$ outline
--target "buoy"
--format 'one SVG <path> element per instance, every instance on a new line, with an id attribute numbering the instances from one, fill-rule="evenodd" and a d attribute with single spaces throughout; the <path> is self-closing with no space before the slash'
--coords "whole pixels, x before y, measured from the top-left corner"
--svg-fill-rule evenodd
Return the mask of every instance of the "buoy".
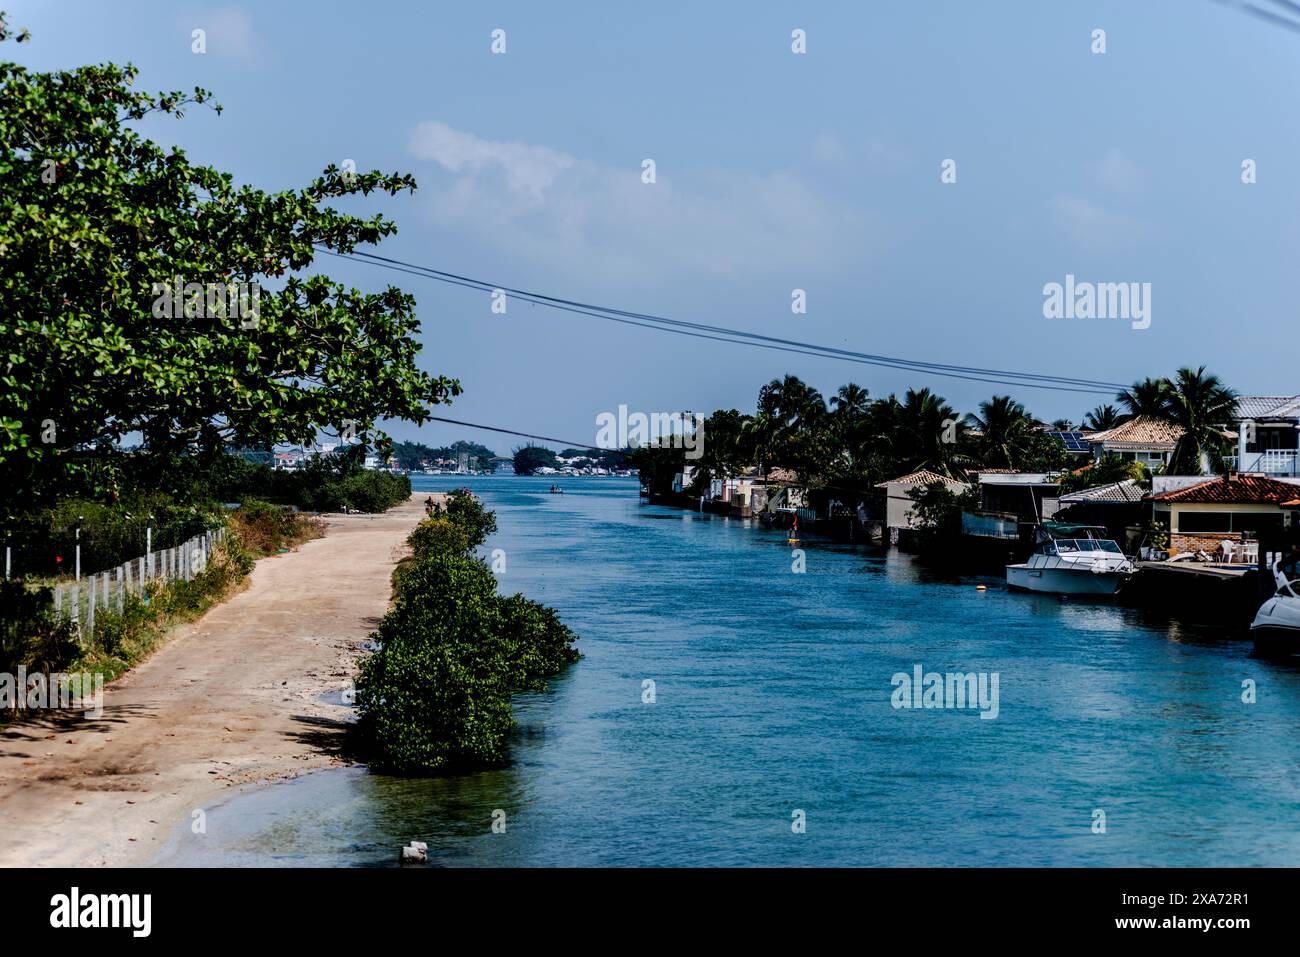
<path id="1" fill-rule="evenodd" d="M 979 591 L 986 591 L 986 586 L 982 584 L 976 586 L 976 590 Z"/>

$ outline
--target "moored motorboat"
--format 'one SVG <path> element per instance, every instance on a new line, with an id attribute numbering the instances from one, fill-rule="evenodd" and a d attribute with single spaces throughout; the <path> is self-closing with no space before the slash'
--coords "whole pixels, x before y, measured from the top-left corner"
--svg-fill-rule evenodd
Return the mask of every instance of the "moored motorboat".
<path id="1" fill-rule="evenodd" d="M 1275 562 L 1273 569 L 1277 590 L 1260 608 L 1251 624 L 1251 634 L 1257 654 L 1268 657 L 1288 656 L 1300 652 L 1300 580 L 1289 581 L 1281 571 L 1279 564 Z"/>
<path id="2" fill-rule="evenodd" d="M 1025 563 L 1006 566 L 1007 583 L 1011 588 L 1037 592 L 1071 595 L 1113 595 L 1136 573 L 1136 568 L 1113 540 L 1099 536 L 1100 528 L 1045 522 L 1036 529 L 1037 545 Z"/>

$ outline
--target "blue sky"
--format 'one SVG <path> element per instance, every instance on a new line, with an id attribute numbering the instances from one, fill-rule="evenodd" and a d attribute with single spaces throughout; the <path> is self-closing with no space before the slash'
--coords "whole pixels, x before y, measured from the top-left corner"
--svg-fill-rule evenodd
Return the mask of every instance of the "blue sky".
<path id="1" fill-rule="evenodd" d="M 1122 382 L 1204 363 L 1244 394 L 1300 393 L 1295 357 L 1300 144 L 1300 35 L 1213 0 L 1099 2 L 723 3 L 192 3 L 3 2 L 13 23 L 31 29 L 33 42 L 5 53 L 37 69 L 128 59 L 141 68 L 140 89 L 212 88 L 226 112 L 147 122 L 150 135 L 268 190 L 303 185 L 330 163 L 413 173 L 419 192 L 356 207 L 395 218 L 400 231 L 375 252 L 541 293 L 885 355 Z M 927 384 L 965 412 L 993 393 L 1011 391 L 1041 418 L 1077 418 L 1106 397 L 1008 388 L 667 335 L 516 303 L 494 316 L 487 295 L 323 257 L 321 271 L 365 289 L 397 284 L 418 296 L 427 368 L 459 378 L 467 391 L 442 415 L 590 443 L 601 411 L 752 408 L 760 384 L 791 372 L 829 393 L 851 379 L 878 395 Z M 1137 331 L 1121 320 L 1045 320 L 1042 287 L 1069 274 L 1094 282 L 1151 282 L 1151 328 Z M 504 452 L 520 441 L 449 425 L 392 426 L 393 435 L 437 444 L 470 437 Z M 807 290 L 808 313 L 791 313 L 792 289 Z M 807 54 L 790 52 L 792 29 L 807 31 Z M 207 54 L 191 53 L 193 29 L 207 30 Z M 940 163 L 956 160 L 957 183 L 940 183 Z M 1256 160 L 1258 183 L 1241 183 L 1241 162 Z M 506 54 L 491 53 L 491 32 L 506 30 Z M 1106 30 L 1106 54 L 1091 53 L 1091 32 Z M 657 183 L 641 183 L 643 159 L 655 159 Z"/>

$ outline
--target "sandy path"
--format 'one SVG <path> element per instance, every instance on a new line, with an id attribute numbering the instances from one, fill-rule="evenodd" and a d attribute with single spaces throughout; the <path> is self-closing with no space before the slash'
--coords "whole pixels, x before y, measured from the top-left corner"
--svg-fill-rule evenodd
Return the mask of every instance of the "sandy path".
<path id="1" fill-rule="evenodd" d="M 128 865 L 146 863 L 156 854 L 177 822 L 237 789 L 337 763 L 345 711 L 320 699 L 325 693 L 350 687 L 360 646 L 388 605 L 392 567 L 401 556 L 404 538 L 422 516 L 423 493 L 380 516 L 328 516 L 326 537 L 305 543 L 299 551 L 258 561 L 247 589 L 184 628 L 148 660 L 105 689 L 103 718 L 58 713 L 0 734 L 0 866 Z"/>

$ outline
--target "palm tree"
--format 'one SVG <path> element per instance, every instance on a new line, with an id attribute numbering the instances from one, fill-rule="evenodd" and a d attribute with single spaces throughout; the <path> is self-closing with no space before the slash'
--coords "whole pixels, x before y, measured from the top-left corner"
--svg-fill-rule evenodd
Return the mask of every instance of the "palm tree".
<path id="1" fill-rule="evenodd" d="M 940 396 L 933 394 L 927 387 L 919 390 L 908 389 L 901 404 L 893 395 L 873 405 L 872 416 L 876 428 L 883 432 L 884 446 L 901 471 L 929 470 L 954 478 L 961 478 L 962 466 L 969 463 L 962 451 L 962 417 Z"/>
<path id="2" fill-rule="evenodd" d="M 780 426 L 772 414 L 761 409 L 752 416 L 747 417 L 740 426 L 740 440 L 752 458 L 756 457 L 760 465 L 762 477 L 766 483 L 769 463 L 768 453 L 774 444 Z"/>
<path id="3" fill-rule="evenodd" d="M 1215 473 L 1223 470 L 1223 458 L 1228 442 L 1221 430 L 1233 419 L 1238 395 L 1202 366 L 1197 369 L 1180 368 L 1171 382 L 1167 382 L 1159 418 L 1183 429 L 1183 434 L 1177 441 L 1167 467 L 1167 474 L 1204 475 L 1206 462 Z"/>
<path id="4" fill-rule="evenodd" d="M 783 427 L 796 430 L 805 430 L 819 426 L 826 413 L 826 404 L 820 392 L 793 375 L 787 375 L 780 379 L 773 379 L 760 390 L 758 405 L 759 411 L 765 412 L 777 419 Z"/>
<path id="5" fill-rule="evenodd" d="M 1125 408 L 1125 413 L 1120 422 L 1143 416 L 1161 417 L 1165 408 L 1165 403 L 1170 385 L 1169 380 L 1164 378 L 1154 379 L 1149 377 L 1116 394 L 1116 401 Z"/>
<path id="6" fill-rule="evenodd" d="M 1052 422 L 1052 430 L 1060 432 L 1067 432 L 1074 431 L 1074 425 L 1067 419 L 1057 419 Z"/>
<path id="7" fill-rule="evenodd" d="M 1115 407 L 1109 404 L 1104 404 L 1096 407 L 1086 415 L 1083 423 L 1084 427 L 1092 431 L 1106 431 L 1114 428 L 1120 424 L 1120 417 Z"/>
<path id="8" fill-rule="evenodd" d="M 1106 453 L 1098 461 L 1062 478 L 1060 484 L 1062 494 L 1102 485 L 1108 485 L 1131 479 L 1148 486 L 1150 482 L 1150 472 L 1145 464 L 1132 460 L 1125 460 L 1112 453 Z"/>
<path id="9" fill-rule="evenodd" d="M 981 403 L 979 415 L 969 414 L 966 418 L 972 427 L 983 433 L 980 442 L 983 464 L 994 467 L 1018 468 L 1035 429 L 1034 422 L 1022 405 L 1009 397 L 994 395 L 992 399 Z"/>
<path id="10" fill-rule="evenodd" d="M 866 415 L 871 397 L 870 393 L 855 381 L 846 385 L 841 385 L 831 397 L 831 408 L 842 415 Z"/>
<path id="11" fill-rule="evenodd" d="M 865 415 L 870 405 L 868 390 L 854 383 L 849 383 L 840 387 L 830 401 L 831 408 L 838 414 L 853 418 Z"/>

